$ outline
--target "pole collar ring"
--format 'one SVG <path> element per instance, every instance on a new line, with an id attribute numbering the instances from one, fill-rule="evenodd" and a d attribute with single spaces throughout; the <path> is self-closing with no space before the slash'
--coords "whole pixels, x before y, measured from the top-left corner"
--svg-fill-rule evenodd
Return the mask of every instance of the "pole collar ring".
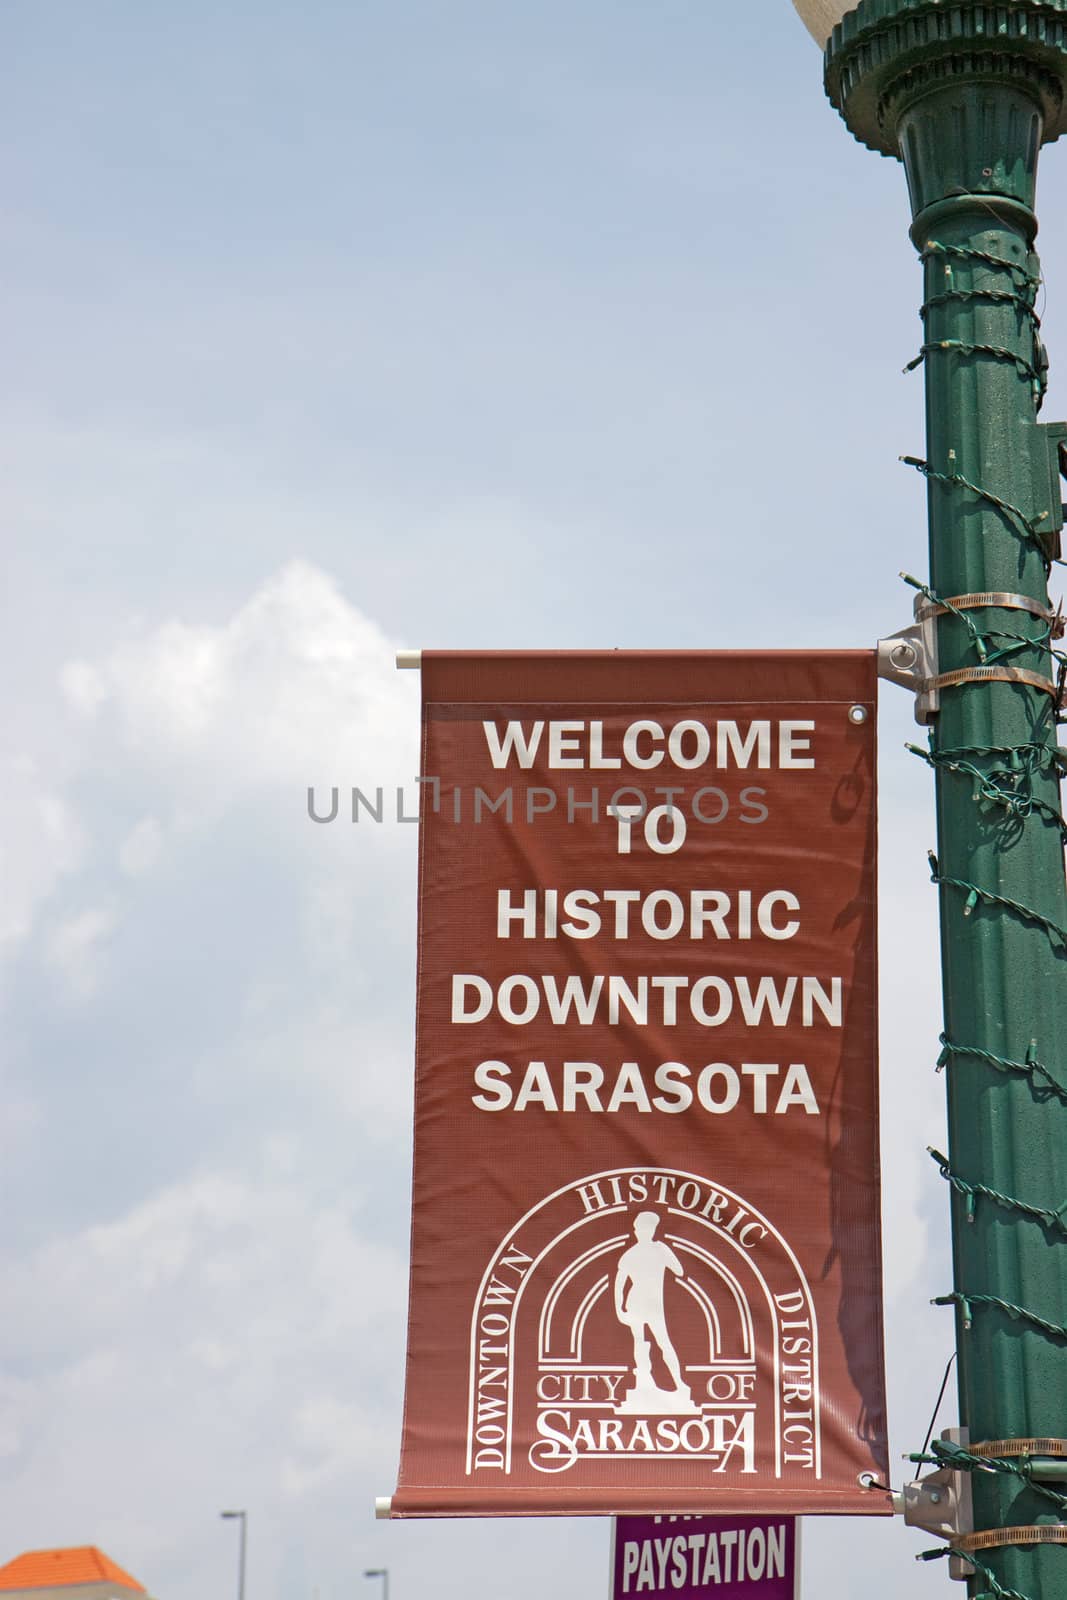
<path id="1" fill-rule="evenodd" d="M 1026 611 L 1038 619 L 1052 623 L 1055 619 L 1055 613 L 1036 599 L 1015 592 L 992 592 L 988 591 L 948 597 L 941 603 L 923 602 L 916 609 L 916 620 L 921 621 L 949 614 L 953 610 L 966 610 L 984 608 L 1016 609 Z"/>
<path id="2" fill-rule="evenodd" d="M 985 1458 L 1048 1457 L 1067 1458 L 1067 1439 L 1044 1437 L 1027 1438 L 986 1441 L 967 1446 L 971 1454 Z"/>
<path id="3" fill-rule="evenodd" d="M 966 668 L 943 674 L 925 681 L 922 692 L 929 693 L 943 689 L 980 683 L 1000 682 L 1027 685 L 1050 695 L 1054 700 L 1058 699 L 1058 691 L 1051 679 L 1029 669 L 998 665 Z"/>
<path id="4" fill-rule="evenodd" d="M 966 1534 L 952 1541 L 951 1552 L 966 1557 L 969 1553 L 1009 1546 L 1051 1544 L 1067 1544 L 1067 1524 L 1041 1524 L 993 1529 Z"/>

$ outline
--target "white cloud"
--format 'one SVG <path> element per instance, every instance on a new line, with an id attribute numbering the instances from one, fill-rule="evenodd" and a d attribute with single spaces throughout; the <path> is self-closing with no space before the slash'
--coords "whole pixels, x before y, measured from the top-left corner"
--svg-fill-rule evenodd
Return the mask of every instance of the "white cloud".
<path id="1" fill-rule="evenodd" d="M 358 1463 L 390 1449 L 391 1417 L 384 1421 L 383 1402 L 395 1403 L 395 1327 L 402 1321 L 406 1266 L 400 1255 L 369 1241 L 358 1194 L 314 1198 L 305 1179 L 284 1182 L 268 1175 L 256 1180 L 218 1170 L 163 1189 L 112 1222 L 71 1232 L 4 1266 L 7 1312 L 0 1333 L 0 1365 L 25 1376 L 0 1380 L 0 1460 L 17 1469 L 5 1477 L 5 1504 L 25 1543 L 63 1537 L 63 1527 L 90 1529 L 107 1546 L 108 1530 L 125 1517 L 138 1529 L 130 1545 L 115 1550 L 135 1565 L 137 1549 L 174 1538 L 225 1504 L 231 1491 L 259 1510 L 349 1479 Z M 167 1528 L 153 1533 L 161 1503 L 168 1505 Z"/>
<path id="2" fill-rule="evenodd" d="M 294 1416 L 293 1447 L 280 1465 L 281 1484 L 286 1494 L 297 1498 L 321 1491 L 325 1485 L 346 1477 L 352 1479 L 360 1463 L 372 1455 L 379 1442 L 379 1434 L 368 1423 L 365 1412 L 357 1406 L 340 1403 L 335 1395 L 319 1394 L 301 1405 Z"/>
<path id="3" fill-rule="evenodd" d="M 0 783 L 0 878 L 4 884 L 0 913 L 0 946 L 17 944 L 28 935 L 42 903 L 52 894 L 62 878 L 74 871 L 83 859 L 85 847 L 84 831 L 69 801 L 57 790 L 33 760 L 25 756 L 9 763 Z"/>
<path id="4" fill-rule="evenodd" d="M 88 718 L 92 718 L 107 697 L 108 691 L 100 673 L 87 662 L 75 660 L 65 664 L 60 673 L 60 686 L 68 702 L 75 711 Z"/>
<path id="5" fill-rule="evenodd" d="M 127 836 L 119 849 L 119 864 L 122 871 L 129 876 L 138 877 L 150 870 L 159 858 L 163 844 L 163 829 L 154 817 L 146 817 L 141 820 Z"/>
<path id="6" fill-rule="evenodd" d="M 215 814 L 243 791 L 281 784 L 302 800 L 307 783 L 343 781 L 358 770 L 370 783 L 408 781 L 415 744 L 417 687 L 395 673 L 395 648 L 379 628 L 344 598 L 329 575 L 304 562 L 292 562 L 267 581 L 227 621 L 215 626 L 172 620 L 149 630 L 97 662 L 67 665 L 63 682 L 81 684 L 81 704 L 110 709 L 120 739 L 131 756 L 166 773 L 176 807 L 187 822 Z"/>
<path id="7" fill-rule="evenodd" d="M 0 858 L 5 888 L 0 920 L 0 944 L 18 945 L 31 933 L 44 903 L 79 870 L 91 866 L 108 836 L 129 819 L 112 849 L 123 879 L 113 886 L 117 898 L 159 864 L 167 836 L 204 832 L 253 796 L 260 817 L 275 809 L 289 828 L 287 849 L 298 847 L 318 857 L 321 885 L 353 873 L 356 852 L 362 872 L 408 843 L 414 831 L 391 824 L 354 830 L 342 810 L 328 843 L 306 818 L 306 791 L 310 785 L 414 790 L 418 743 L 417 683 L 394 669 L 395 646 L 376 625 L 343 597 L 329 575 L 304 562 L 291 563 L 265 582 L 226 620 L 214 625 L 174 620 L 144 627 L 99 658 L 66 662 L 58 675 L 64 698 L 83 724 L 80 737 L 68 748 L 63 772 L 49 775 L 28 755 L 11 763 L 0 791 Z M 97 980 L 91 954 L 114 925 L 114 913 L 64 906 L 50 937 L 51 957 L 77 991 L 89 993 Z M 86 777 L 109 794 L 106 812 L 97 802 L 90 829 L 73 801 L 72 781 Z M 327 923 L 337 922 L 327 887 L 310 891 Z M 330 935 L 313 935 L 324 949 Z"/>
<path id="8" fill-rule="evenodd" d="M 51 963 L 61 972 L 72 994 L 84 1000 L 93 993 L 100 980 L 104 943 L 115 930 L 117 919 L 116 910 L 106 905 L 86 909 L 60 922 L 49 937 L 48 952 Z"/>
<path id="9" fill-rule="evenodd" d="M 294 978 L 244 962 L 244 1007 L 251 1031 L 271 1057 L 270 1035 L 290 1041 L 292 1063 L 308 1056 L 299 1030 L 310 1020 L 316 1059 L 307 1070 L 351 1103 L 365 1073 L 351 1064 L 388 1051 L 376 1009 L 358 1039 L 354 998 L 381 980 L 371 975 L 391 937 L 410 935 L 411 897 L 395 890 L 397 860 L 413 861 L 416 829 L 395 822 L 351 824 L 345 799 L 334 826 L 315 826 L 306 815 L 308 785 L 413 790 L 418 757 L 418 675 L 396 673 L 393 641 L 344 597 L 327 573 L 296 561 L 262 583 L 229 617 L 213 624 L 175 620 L 145 625 L 98 657 L 67 664 L 59 678 L 80 722 L 65 786 L 42 790 L 36 771 L 25 763 L 4 799 L 21 842 L 5 907 L 8 938 L 26 938 L 42 903 L 60 887 L 42 953 L 72 995 L 86 1001 L 111 971 L 102 958 L 119 927 L 130 938 L 122 959 L 152 951 L 151 982 L 182 972 L 185 958 L 172 947 L 178 920 L 184 918 L 185 940 L 223 939 L 231 966 L 244 944 L 237 927 L 277 929 L 278 962 L 289 921 L 296 941 L 287 973 L 305 966 L 318 975 L 321 993 L 294 1013 Z M 213 898 L 212 923 L 195 932 L 181 886 L 196 882 Z M 403 1104 L 404 1075 L 380 1074 L 396 1090 L 386 1098 Z M 258 916 L 245 908 L 250 893 L 265 897 Z M 74 793 L 80 800 L 85 825 L 75 821 Z M 264 862 L 251 878 L 248 857 Z"/>

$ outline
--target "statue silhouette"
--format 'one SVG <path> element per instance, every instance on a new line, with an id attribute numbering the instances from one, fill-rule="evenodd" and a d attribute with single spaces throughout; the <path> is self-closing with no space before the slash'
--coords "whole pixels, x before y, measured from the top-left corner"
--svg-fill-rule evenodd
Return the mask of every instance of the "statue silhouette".
<path id="1" fill-rule="evenodd" d="M 651 1341 L 655 1341 L 675 1388 L 675 1395 L 691 1404 L 690 1392 L 684 1383 L 679 1359 L 667 1330 L 665 1303 L 665 1280 L 668 1272 L 680 1280 L 684 1275 L 684 1269 L 670 1246 L 654 1237 L 661 1218 L 654 1211 L 637 1214 L 634 1224 L 635 1243 L 625 1250 L 619 1260 L 614 1283 L 615 1312 L 619 1321 L 631 1331 L 634 1345 L 634 1399 L 642 1397 L 651 1402 L 647 1408 L 654 1411 L 656 1397 L 665 1397 L 652 1378 Z"/>

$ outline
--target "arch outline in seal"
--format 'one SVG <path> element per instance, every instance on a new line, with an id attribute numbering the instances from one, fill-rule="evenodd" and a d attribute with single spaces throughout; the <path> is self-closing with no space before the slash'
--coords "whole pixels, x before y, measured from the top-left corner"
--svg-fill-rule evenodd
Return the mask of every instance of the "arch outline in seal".
<path id="1" fill-rule="evenodd" d="M 655 1476 L 661 1462 L 682 1463 L 742 1484 L 760 1476 L 817 1482 L 823 1474 L 818 1321 L 810 1287 L 789 1240 L 756 1206 L 712 1179 L 676 1168 L 616 1167 L 576 1179 L 545 1196 L 516 1223 L 494 1252 L 477 1290 L 471 1321 L 466 1466 L 467 1477 L 536 1481 L 540 1475 L 593 1467 L 603 1479 L 605 1463 L 642 1460 Z"/>

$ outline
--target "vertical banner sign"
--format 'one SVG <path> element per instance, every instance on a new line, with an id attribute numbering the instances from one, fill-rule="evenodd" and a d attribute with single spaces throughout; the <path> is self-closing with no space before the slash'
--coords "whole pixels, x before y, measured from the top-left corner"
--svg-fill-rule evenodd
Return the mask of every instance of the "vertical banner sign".
<path id="1" fill-rule="evenodd" d="M 876 1068 L 875 807 L 875 656 L 870 652 L 508 654 L 424 653 L 414 1191 L 406 1399 L 399 1484 L 390 1509 L 397 1516 L 691 1512 L 890 1513 L 889 1495 L 860 1484 L 865 1472 L 887 1481 L 882 1335 Z"/>

